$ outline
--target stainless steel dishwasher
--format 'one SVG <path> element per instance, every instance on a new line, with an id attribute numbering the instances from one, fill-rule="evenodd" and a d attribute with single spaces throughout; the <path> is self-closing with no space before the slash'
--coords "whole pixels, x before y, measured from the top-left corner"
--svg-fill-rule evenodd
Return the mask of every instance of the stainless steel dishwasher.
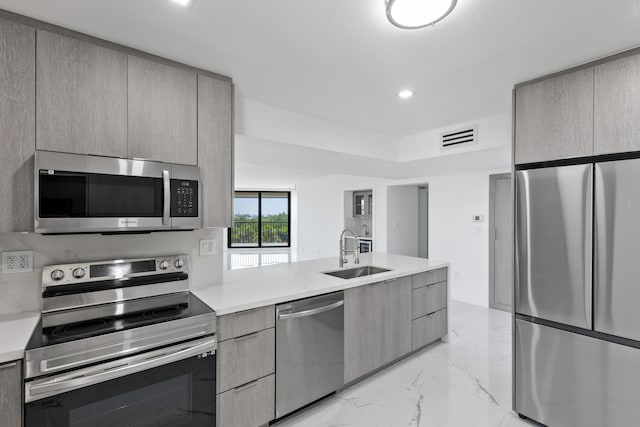
<path id="1" fill-rule="evenodd" d="M 280 418 L 341 388 L 344 384 L 344 292 L 338 292 L 280 305 L 276 307 L 276 418 Z"/>

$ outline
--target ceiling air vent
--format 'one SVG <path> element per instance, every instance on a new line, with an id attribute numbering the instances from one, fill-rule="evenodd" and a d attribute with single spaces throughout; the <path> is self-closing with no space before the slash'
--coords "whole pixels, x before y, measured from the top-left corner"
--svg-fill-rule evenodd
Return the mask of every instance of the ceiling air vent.
<path id="1" fill-rule="evenodd" d="M 441 135 L 441 149 L 446 149 L 450 148 L 461 147 L 477 143 L 478 131 L 477 125 L 470 128 L 457 130 L 455 131 L 445 133 Z"/>

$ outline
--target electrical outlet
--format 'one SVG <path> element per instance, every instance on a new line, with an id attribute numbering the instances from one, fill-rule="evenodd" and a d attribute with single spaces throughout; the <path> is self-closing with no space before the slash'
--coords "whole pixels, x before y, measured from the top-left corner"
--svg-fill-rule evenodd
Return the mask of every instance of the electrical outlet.
<path id="1" fill-rule="evenodd" d="M 33 251 L 15 251 L 13 252 L 2 252 L 2 273 L 5 274 L 32 272 L 33 270 Z"/>
<path id="2" fill-rule="evenodd" d="M 200 255 L 203 256 L 208 256 L 217 255 L 216 239 L 208 239 L 206 240 L 200 240 Z"/>

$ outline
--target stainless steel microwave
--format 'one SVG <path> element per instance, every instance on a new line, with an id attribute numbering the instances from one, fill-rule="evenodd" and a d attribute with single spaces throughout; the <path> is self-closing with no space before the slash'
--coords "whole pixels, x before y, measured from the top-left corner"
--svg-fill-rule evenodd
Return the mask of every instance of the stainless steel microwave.
<path id="1" fill-rule="evenodd" d="M 200 201 L 200 169 L 196 166 L 170 164 L 158 162 L 50 152 L 35 151 L 35 182 L 34 225 L 35 232 L 46 234 L 79 233 L 111 233 L 180 230 L 196 229 L 201 228 Z"/>

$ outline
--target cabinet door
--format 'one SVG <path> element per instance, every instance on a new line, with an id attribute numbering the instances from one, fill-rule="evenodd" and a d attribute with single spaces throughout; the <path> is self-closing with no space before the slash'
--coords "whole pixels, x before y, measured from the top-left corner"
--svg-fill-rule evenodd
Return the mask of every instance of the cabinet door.
<path id="1" fill-rule="evenodd" d="M 42 150 L 121 157 L 127 157 L 127 55 L 123 53 L 72 38 L 44 31 L 38 30 L 37 45 L 37 148 Z"/>
<path id="2" fill-rule="evenodd" d="M 0 365 L 0 425 L 10 427 L 20 427 L 22 424 L 22 388 L 21 361 L 9 363 Z"/>
<path id="3" fill-rule="evenodd" d="M 383 283 L 371 284 L 345 290 L 345 383 L 350 382 L 378 368 L 383 365 L 383 329 L 384 325 L 383 314 L 384 298 L 386 294 L 386 285 Z"/>
<path id="4" fill-rule="evenodd" d="M 197 165 L 197 75 L 189 71 L 134 56 L 128 56 L 128 157 L 192 165 Z"/>
<path id="5" fill-rule="evenodd" d="M 1 137 L 0 148 L 0 196 L 0 232 L 32 231 L 34 226 L 33 217 L 33 160 L 35 149 L 35 31 L 36 29 L 0 19 L 0 133 Z"/>
<path id="6" fill-rule="evenodd" d="M 640 150 L 640 54 L 600 65 L 595 68 L 594 137 L 595 154 L 605 154 Z"/>
<path id="7" fill-rule="evenodd" d="M 202 194 L 202 211 L 203 227 L 232 227 L 233 195 L 234 188 L 233 179 L 234 172 L 233 147 L 233 88 L 231 83 L 200 75 L 198 79 L 198 161 L 201 171 L 203 185 Z"/>
<path id="8" fill-rule="evenodd" d="M 388 281 L 384 283 L 384 300 L 382 316 L 384 324 L 383 327 L 383 345 L 382 364 L 389 363 L 412 351 L 412 284 L 411 277 L 409 276 Z"/>
<path id="9" fill-rule="evenodd" d="M 594 72 L 593 68 L 582 70 L 541 81 L 517 88 L 515 92 L 515 164 L 544 161 L 593 155 L 593 92 Z"/>

